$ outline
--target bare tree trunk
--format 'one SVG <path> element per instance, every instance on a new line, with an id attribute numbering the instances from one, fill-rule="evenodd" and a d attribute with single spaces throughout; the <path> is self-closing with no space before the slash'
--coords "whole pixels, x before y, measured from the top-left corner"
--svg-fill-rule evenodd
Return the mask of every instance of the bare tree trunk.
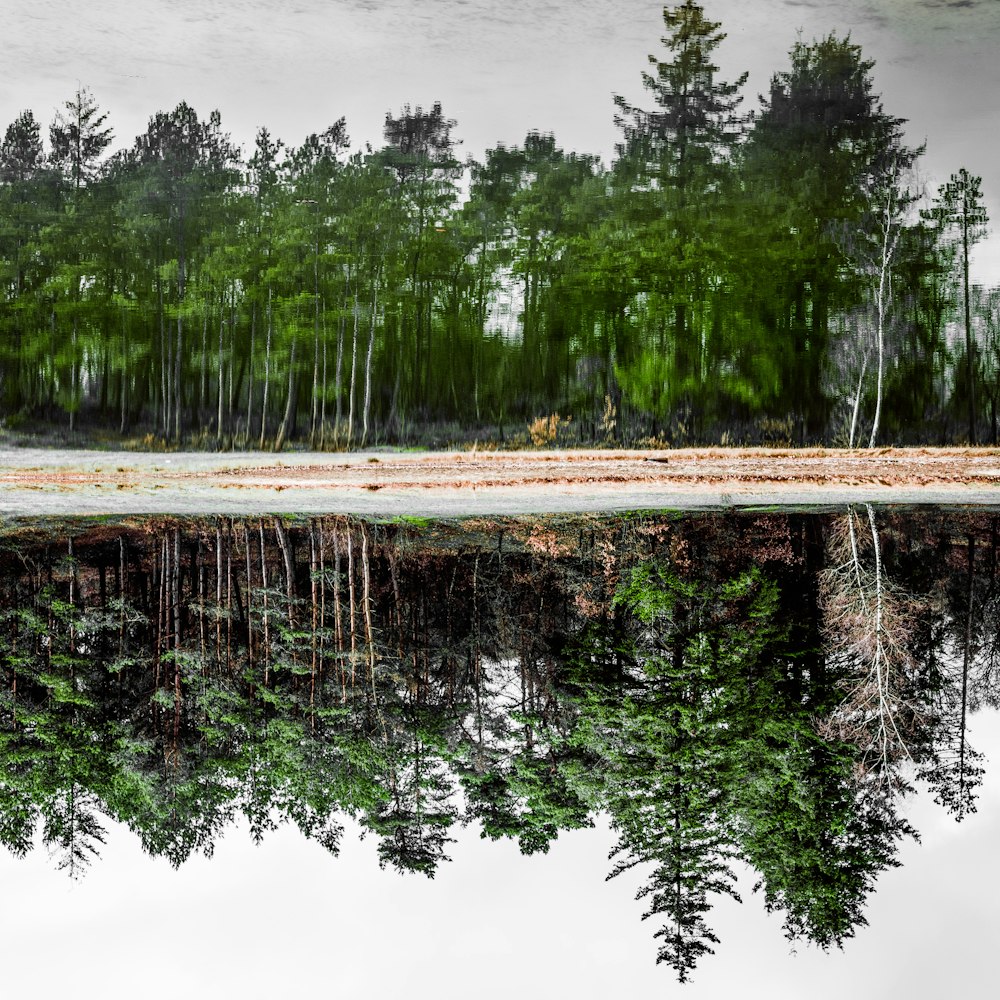
<path id="1" fill-rule="evenodd" d="M 849 447 L 853 449 L 855 445 L 856 430 L 859 411 L 860 400 L 864 377 L 867 369 L 868 356 L 866 352 L 864 357 L 862 366 L 858 381 L 852 413 L 849 436 Z"/>
<path id="2" fill-rule="evenodd" d="M 959 740 L 959 804 L 963 803 L 965 798 L 966 774 L 966 743 L 968 688 L 968 677 L 971 655 L 973 628 L 973 611 L 975 568 L 975 538 L 970 534 L 967 539 L 967 564 L 968 572 L 966 624 L 963 659 Z"/>
<path id="3" fill-rule="evenodd" d="M 322 376 L 322 391 L 320 425 L 320 440 L 319 444 L 321 449 L 325 449 L 327 417 L 326 409 L 327 389 L 328 384 L 327 377 L 327 359 L 328 349 L 326 333 L 325 316 L 325 309 L 324 307 L 323 320 Z"/>
<path id="4" fill-rule="evenodd" d="M 207 347 L 208 325 L 208 308 L 204 306 L 203 319 L 202 340 L 200 361 L 199 402 L 198 406 L 199 412 L 205 407 L 207 394 Z M 221 359 L 221 346 L 220 348 L 220 361 Z"/>
<path id="5" fill-rule="evenodd" d="M 370 589 L 370 567 L 368 555 L 368 540 L 366 527 L 362 521 L 361 529 L 362 541 L 363 602 L 364 606 L 365 638 L 367 650 L 367 659 L 369 678 L 373 700 L 377 711 L 379 712 L 375 679 L 375 668 L 376 658 L 375 643 L 372 624 Z"/>
<path id="6" fill-rule="evenodd" d="M 269 637 L 268 588 L 267 576 L 266 557 L 263 520 L 259 524 L 260 540 L 261 566 L 263 605 L 264 656 L 265 665 L 264 674 L 264 686 L 268 687 L 269 677 L 270 648 Z"/>
<path id="7" fill-rule="evenodd" d="M 253 601 L 249 521 L 244 521 L 243 526 L 246 572 L 246 619 L 248 664 L 250 676 L 253 677 L 254 649 L 253 636 L 252 605 Z"/>
<path id="8" fill-rule="evenodd" d="M 365 386 L 363 410 L 362 448 L 367 442 L 369 424 L 371 393 L 371 376 L 377 309 L 377 282 L 373 293 L 372 310 L 365 366 Z"/>
<path id="9" fill-rule="evenodd" d="M 118 652 L 120 658 L 124 655 L 125 619 L 125 601 L 127 590 L 126 570 L 127 571 L 124 535 L 119 535 L 119 581 L 118 596 L 120 601 L 119 618 L 119 645 Z"/>
<path id="10" fill-rule="evenodd" d="M 172 601 L 174 625 L 174 706 L 173 729 L 173 758 L 176 766 L 179 752 L 179 734 L 182 700 L 181 694 L 180 657 L 178 653 L 181 637 L 181 614 L 180 591 L 181 562 L 180 547 L 180 529 L 175 527 L 173 543 L 174 551 L 172 583 L 173 597 Z"/>
<path id="11" fill-rule="evenodd" d="M 256 317 L 257 311 L 256 302 L 251 302 L 250 348 L 249 353 L 246 431 L 245 438 L 249 441 L 252 423 L 253 394 L 254 384 L 255 345 L 256 325 Z"/>
<path id="12" fill-rule="evenodd" d="M 233 443 L 233 431 L 235 427 L 234 414 L 234 376 L 233 372 L 236 355 L 235 336 L 235 289 L 231 286 L 230 293 L 229 326 L 229 362 L 228 401 L 226 427 L 230 435 L 231 447 Z"/>
<path id="13" fill-rule="evenodd" d="M 154 690 L 159 687 L 160 671 L 162 652 L 168 648 L 168 623 L 163 615 L 166 602 L 165 587 L 169 561 L 166 536 L 164 536 L 161 544 L 158 563 L 154 568 L 154 586 L 157 590 L 156 640 L 154 664 Z M 155 580 L 158 574 L 159 580 Z"/>
<path id="14" fill-rule="evenodd" d="M 75 429 L 75 412 L 77 404 L 77 383 L 78 379 L 77 370 L 77 339 L 78 335 L 77 324 L 77 317 L 74 315 L 72 327 L 71 344 L 70 412 L 69 417 L 69 428 L 71 435 Z"/>
<path id="15" fill-rule="evenodd" d="M 342 385 L 345 321 L 345 310 L 341 308 L 341 314 L 339 318 L 335 370 L 335 391 L 336 395 L 335 424 L 335 445 L 338 444 L 343 417 L 342 396 Z"/>
<path id="16" fill-rule="evenodd" d="M 129 349 L 128 326 L 123 308 L 122 313 L 122 339 L 123 343 L 120 398 L 120 434 L 124 435 L 126 429 L 127 419 L 128 375 L 128 363 Z"/>
<path id="17" fill-rule="evenodd" d="M 297 400 L 296 365 L 297 338 L 293 336 L 289 364 L 286 405 L 284 415 L 274 445 L 275 452 L 281 450 L 293 427 Z"/>
<path id="18" fill-rule="evenodd" d="M 166 439 L 170 421 L 169 363 L 169 348 L 164 316 L 162 279 L 157 278 L 159 331 L 160 335 L 160 374 L 162 406 L 162 433 Z"/>
<path id="19" fill-rule="evenodd" d="M 353 690 L 355 678 L 356 639 L 355 622 L 355 589 L 352 532 L 348 525 L 347 536 L 348 568 L 349 598 L 350 658 L 351 662 L 351 682 Z"/>
<path id="20" fill-rule="evenodd" d="M 359 308 L 357 291 L 355 291 L 353 324 L 351 366 L 350 389 L 348 416 L 347 441 L 349 448 L 353 441 L 353 427 L 356 379 L 357 344 L 358 336 Z"/>
<path id="21" fill-rule="evenodd" d="M 972 335 L 970 304 L 969 271 L 969 216 L 968 193 L 965 189 L 963 196 L 962 230 L 963 236 L 963 270 L 965 337 L 967 350 L 969 434 L 969 444 L 974 447 L 977 443 L 976 426 L 975 381 L 975 347 Z"/>
<path id="22" fill-rule="evenodd" d="M 69 598 L 70 612 L 69 633 L 70 653 L 75 655 L 76 645 L 75 605 L 77 584 L 77 566 L 74 554 L 73 540 L 70 536 L 67 543 L 67 549 L 70 575 L 69 582 Z"/>
<path id="23" fill-rule="evenodd" d="M 317 285 L 314 321 L 314 349 L 310 432 L 310 447 L 315 448 L 318 434 L 319 400 L 319 387 L 320 329 L 318 287 Z"/>
<path id="24" fill-rule="evenodd" d="M 216 646 L 216 660 L 221 670 L 221 614 L 223 605 L 222 598 L 222 538 L 221 525 L 217 521 L 216 526 Z"/>
<path id="25" fill-rule="evenodd" d="M 262 449 L 265 443 L 267 408 L 269 389 L 271 345 L 272 339 L 272 291 L 269 286 L 268 294 L 265 365 L 260 438 L 259 445 Z"/>
<path id="26" fill-rule="evenodd" d="M 204 547 L 203 540 L 199 537 L 198 541 L 197 558 L 198 613 L 199 623 L 199 650 L 202 676 L 206 676 L 208 672 L 207 667 L 208 658 L 207 653 L 206 622 L 206 570 L 204 558 Z"/>
<path id="27" fill-rule="evenodd" d="M 285 568 L 286 582 L 286 593 L 288 605 L 287 614 L 290 627 L 295 624 L 293 611 L 295 596 L 294 591 L 295 573 L 290 544 L 280 518 L 274 518 L 274 524 L 275 532 L 282 555 Z"/>
<path id="28" fill-rule="evenodd" d="M 319 522 L 319 590 L 320 604 L 319 617 L 320 639 L 319 668 L 320 684 L 322 680 L 326 652 L 326 544 L 324 519 L 320 517 Z"/>
<path id="29" fill-rule="evenodd" d="M 217 416 L 217 444 L 221 448 L 223 436 L 223 402 L 224 380 L 223 349 L 224 325 L 225 327 L 224 311 L 220 311 L 218 359 Z"/>
<path id="30" fill-rule="evenodd" d="M 875 446 L 880 423 L 883 389 L 884 367 L 884 329 L 889 269 L 895 246 L 896 240 L 894 236 L 890 239 L 892 224 L 889 204 L 887 202 L 883 226 L 883 238 L 876 306 L 877 312 L 877 348 L 878 354 L 877 377 L 876 408 L 869 444 L 870 449 Z"/>
<path id="31" fill-rule="evenodd" d="M 893 173 L 885 195 L 885 203 L 882 207 L 881 224 L 882 236 L 879 265 L 879 277 L 876 306 L 877 312 L 877 342 L 878 356 L 876 409 L 869 444 L 870 448 L 875 446 L 880 423 L 883 391 L 884 369 L 884 347 L 885 321 L 890 290 L 890 272 L 900 230 L 900 225 L 897 214 L 899 207 L 896 183 L 898 176 L 898 163 L 893 162 L 891 169 Z"/>
<path id="32" fill-rule="evenodd" d="M 233 626 L 232 605 L 233 580 L 232 571 L 232 559 L 233 527 L 232 518 L 230 518 L 227 526 L 226 543 L 226 570 L 227 576 L 226 599 L 226 619 L 227 649 L 226 666 L 227 674 L 231 674 L 232 666 L 232 630 Z"/>
<path id="33" fill-rule="evenodd" d="M 309 530 L 310 554 L 310 587 L 311 627 L 310 631 L 311 645 L 310 690 L 309 702 L 311 728 L 315 730 L 315 698 L 318 658 L 319 654 L 318 643 L 318 595 L 317 591 L 318 573 L 318 559 L 315 520 L 311 520 Z"/>
<path id="34" fill-rule="evenodd" d="M 177 318 L 176 352 L 174 360 L 174 439 L 179 442 L 181 437 L 182 364 L 183 336 L 183 321 L 180 311 Z M 185 265 L 183 247 L 182 243 L 179 265 L 178 290 L 179 306 L 183 306 L 185 291 Z"/>
<path id="35" fill-rule="evenodd" d="M 336 645 L 340 667 L 341 683 L 341 698 L 342 702 L 346 701 L 346 682 L 343 664 L 343 650 L 344 650 L 340 585 L 341 560 L 340 545 L 340 533 L 335 520 L 334 525 L 334 604 Z"/>

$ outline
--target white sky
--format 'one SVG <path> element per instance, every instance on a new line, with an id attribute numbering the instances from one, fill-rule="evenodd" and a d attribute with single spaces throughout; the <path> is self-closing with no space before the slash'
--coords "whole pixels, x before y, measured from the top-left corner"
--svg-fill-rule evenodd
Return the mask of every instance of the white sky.
<path id="1" fill-rule="evenodd" d="M 581 1000 L 675 996 L 691 1000 L 841 1000 L 845 997 L 991 996 L 1000 919 L 995 890 L 1000 883 L 1000 769 L 988 766 L 978 812 L 957 825 L 926 797 L 913 802 L 907 813 L 924 837 L 921 844 L 907 843 L 901 852 L 902 867 L 884 874 L 866 912 L 869 923 L 843 951 L 827 955 L 804 945 L 792 956 L 777 919 L 764 916 L 750 876 L 742 879 L 743 906 L 722 900 L 708 918 L 721 940 L 715 956 L 705 956 L 690 985 L 680 988 L 667 968 L 655 967 L 654 925 L 640 922 L 641 904 L 633 899 L 636 877 L 604 882 L 613 835 L 604 827 L 561 835 L 547 856 L 522 858 L 513 844 L 482 841 L 474 830 L 463 832 L 434 880 L 378 871 L 375 841 L 347 835 L 338 860 L 290 829 L 279 830 L 255 848 L 245 829 L 231 829 L 210 861 L 198 856 L 176 871 L 143 855 L 133 835 L 114 828 L 103 855 L 83 881 L 72 885 L 40 849 L 22 862 L 0 854 L 0 872 L 6 905 L 0 909 L 4 996 L 162 1000 L 211 996 L 245 999 L 303 996 L 477 1000 L 547 997 Z M 995 765 L 1000 756 L 1000 715 L 994 712 L 972 717 L 971 741 Z"/>
<path id="2" fill-rule="evenodd" d="M 0 81 L 0 128 L 29 106 L 45 125 L 81 81 L 112 115 L 119 143 L 130 143 L 152 114 L 187 100 L 205 117 L 216 106 L 233 138 L 248 147 L 259 124 L 293 144 L 346 114 L 352 140 L 380 142 L 384 115 L 408 102 L 426 106 L 440 99 L 447 115 L 456 118 L 463 151 L 476 155 L 497 142 L 519 143 L 529 129 L 552 130 L 565 147 L 610 158 L 617 135 L 612 120 L 612 92 L 642 98 L 639 76 L 648 53 L 661 51 L 662 4 L 641 0 L 420 0 L 88 0 L 2 0 L 4 72 Z M 771 73 L 784 67 L 798 28 L 806 39 L 847 30 L 876 63 L 875 82 L 889 112 L 909 119 L 912 142 L 929 142 L 924 165 L 930 192 L 961 166 L 981 176 L 995 232 L 1000 233 L 1000 131 L 995 98 L 1000 89 L 1000 0 L 706 0 L 706 10 L 730 35 L 718 52 L 725 78 L 750 70 L 747 108 L 767 86 Z M 986 284 L 1000 284 L 1000 236 L 993 237 L 977 251 L 974 278 Z"/>

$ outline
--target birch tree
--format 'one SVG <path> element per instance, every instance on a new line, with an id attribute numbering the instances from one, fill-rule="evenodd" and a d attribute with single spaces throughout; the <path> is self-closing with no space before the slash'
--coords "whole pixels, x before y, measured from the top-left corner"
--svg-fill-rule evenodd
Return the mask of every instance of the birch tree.
<path id="1" fill-rule="evenodd" d="M 874 447 L 879 433 L 882 411 L 886 346 L 886 328 L 891 315 L 893 274 L 901 232 L 916 196 L 906 184 L 906 174 L 922 150 L 909 150 L 897 142 L 862 180 L 862 198 L 867 206 L 859 228 L 859 266 L 868 287 L 867 293 L 874 313 L 874 327 L 876 359 L 876 404 L 868 446 Z M 849 446 L 854 448 L 862 386 L 867 362 L 867 351 L 864 358 L 853 405 L 849 439 Z"/>

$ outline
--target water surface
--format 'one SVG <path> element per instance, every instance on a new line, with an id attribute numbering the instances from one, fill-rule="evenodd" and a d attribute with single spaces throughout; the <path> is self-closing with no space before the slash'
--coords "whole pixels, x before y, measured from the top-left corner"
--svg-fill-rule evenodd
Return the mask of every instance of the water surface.
<path id="1" fill-rule="evenodd" d="M 825 514 L 496 518 L 424 523 L 343 518 L 158 518 L 13 524 L 0 542 L 1 838 L 16 858 L 47 848 L 49 871 L 98 879 L 106 841 L 185 868 L 212 854 L 228 830 L 264 843 L 289 829 L 318 846 L 310 863 L 317 879 L 327 879 L 365 834 L 372 880 L 438 875 L 479 835 L 509 873 L 579 840 L 591 827 L 610 844 L 611 857 L 575 874 L 580 881 L 621 880 L 641 896 L 631 920 L 600 922 L 604 936 L 641 942 L 650 966 L 658 959 L 684 979 L 726 962 L 729 941 L 717 932 L 716 910 L 731 927 L 730 901 L 742 895 L 746 921 L 766 907 L 771 936 L 851 953 L 865 940 L 892 941 L 892 927 L 866 927 L 876 887 L 907 855 L 919 867 L 917 814 L 965 851 L 992 816 L 975 815 L 986 765 L 973 734 L 994 723 L 997 701 L 997 513 L 945 511 L 900 512 L 861 505 Z M 490 899 L 481 899 L 473 919 L 489 920 Z M 530 907 L 547 905 L 525 887 Z"/>

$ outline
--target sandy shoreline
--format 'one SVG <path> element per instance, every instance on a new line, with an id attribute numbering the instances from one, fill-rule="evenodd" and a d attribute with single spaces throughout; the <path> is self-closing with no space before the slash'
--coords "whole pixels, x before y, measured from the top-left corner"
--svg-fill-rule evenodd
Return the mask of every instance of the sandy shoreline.
<path id="1" fill-rule="evenodd" d="M 829 449 L 709 449 L 662 451 L 618 451 L 358 453 L 149 453 L 0 448 L 0 515 L 13 517 L 80 514 L 203 513 L 341 513 L 438 516 L 620 510 L 835 506 L 854 502 L 1000 505 L 1000 449 L 887 449 L 844 451 Z"/>

